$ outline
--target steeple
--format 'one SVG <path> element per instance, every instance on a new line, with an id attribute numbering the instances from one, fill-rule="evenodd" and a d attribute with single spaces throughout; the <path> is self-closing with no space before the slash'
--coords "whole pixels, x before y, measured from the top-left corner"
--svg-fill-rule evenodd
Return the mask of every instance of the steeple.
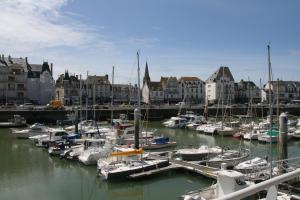
<path id="1" fill-rule="evenodd" d="M 150 80 L 151 82 L 148 69 L 148 65 L 146 61 L 146 63 L 145 72 L 143 80 L 143 84 L 145 84 L 147 82 L 149 86 Z"/>

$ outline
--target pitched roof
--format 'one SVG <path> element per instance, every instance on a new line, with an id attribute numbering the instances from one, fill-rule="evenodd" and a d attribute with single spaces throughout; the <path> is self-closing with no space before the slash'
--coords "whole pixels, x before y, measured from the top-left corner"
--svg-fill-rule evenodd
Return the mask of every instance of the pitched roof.
<path id="1" fill-rule="evenodd" d="M 197 77 L 182 77 L 178 80 L 181 81 L 199 81 L 201 80 Z"/>
<path id="2" fill-rule="evenodd" d="M 149 87 L 151 91 L 161 91 L 162 89 L 161 82 L 150 82 L 150 83 Z"/>
<path id="3" fill-rule="evenodd" d="M 230 81 L 234 81 L 234 79 L 229 68 L 230 67 L 226 67 L 222 66 L 208 78 L 207 81 L 211 82 L 215 82 L 221 79 L 222 76 L 223 78 L 223 76 L 230 79 Z"/>
<path id="4" fill-rule="evenodd" d="M 108 75 L 102 76 L 98 76 L 94 75 L 92 76 L 88 76 L 87 78 L 87 82 L 90 83 L 103 83 L 110 84 L 110 83 L 108 79 Z"/>

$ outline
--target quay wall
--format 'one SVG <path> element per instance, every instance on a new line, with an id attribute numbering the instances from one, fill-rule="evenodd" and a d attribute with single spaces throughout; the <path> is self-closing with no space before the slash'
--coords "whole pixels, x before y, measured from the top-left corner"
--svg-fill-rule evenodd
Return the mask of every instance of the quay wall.
<path id="1" fill-rule="evenodd" d="M 55 124 L 59 120 L 67 120 L 67 114 L 74 113 L 73 109 L 68 109 L 63 111 L 49 110 L 6 110 L 0 109 L 0 121 L 7 121 L 13 117 L 13 115 L 18 114 L 24 117 L 27 121 L 29 123 L 39 122 L 44 123 L 51 123 Z M 143 108 L 141 109 L 142 113 L 142 119 L 143 121 L 146 112 L 148 112 L 148 120 L 155 121 L 162 120 L 178 114 L 178 108 L 164 107 L 155 107 L 150 109 Z M 133 119 L 133 114 L 134 108 L 122 108 L 118 107 L 113 109 L 114 118 L 116 118 L 123 113 L 128 115 L 129 119 Z M 111 116 L 111 109 L 96 109 L 96 119 L 101 121 L 105 120 L 109 120 Z M 241 107 L 237 108 L 226 109 L 225 111 L 227 115 L 231 112 L 231 115 L 246 115 L 248 110 L 246 107 Z M 279 113 L 283 112 L 287 112 L 292 115 L 300 116 L 300 107 L 288 107 L 287 106 L 279 108 Z M 254 115 L 259 117 L 268 115 L 268 107 L 260 107 L 253 110 Z M 221 116 L 222 110 L 215 108 L 208 108 L 208 113 L 209 117 Z M 203 114 L 204 110 L 203 108 L 192 108 L 183 108 L 182 111 L 183 114 L 186 110 L 193 111 L 194 113 Z M 88 114 L 88 118 L 91 119 L 93 116 L 94 111 L 90 109 L 91 110 L 87 110 Z M 86 115 L 86 110 L 82 109 L 82 118 L 85 119 Z M 276 107 L 273 110 L 273 115 L 276 115 Z"/>

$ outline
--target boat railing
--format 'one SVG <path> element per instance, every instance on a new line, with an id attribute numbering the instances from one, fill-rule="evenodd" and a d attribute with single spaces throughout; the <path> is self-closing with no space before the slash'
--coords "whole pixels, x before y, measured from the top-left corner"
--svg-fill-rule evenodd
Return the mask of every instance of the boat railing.
<path id="1" fill-rule="evenodd" d="M 267 197 L 273 195 L 271 196 L 276 195 L 277 197 L 277 186 L 282 183 L 290 180 L 295 178 L 296 177 L 300 176 L 300 168 L 299 168 L 295 170 L 284 174 L 270 179 L 257 184 L 255 184 L 235 192 L 226 195 L 219 198 L 217 199 L 220 200 L 230 200 L 243 199 L 256 194 L 259 192 L 267 189 Z"/>

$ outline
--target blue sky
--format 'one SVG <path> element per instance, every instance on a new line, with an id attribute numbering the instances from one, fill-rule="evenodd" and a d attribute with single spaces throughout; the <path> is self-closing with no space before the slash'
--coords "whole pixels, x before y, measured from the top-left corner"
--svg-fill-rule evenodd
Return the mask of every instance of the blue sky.
<path id="1" fill-rule="evenodd" d="M 86 74 L 87 69 L 90 74 L 111 74 L 112 65 L 115 65 L 115 81 L 125 83 L 136 82 L 136 52 L 140 49 L 142 76 L 146 60 L 149 65 L 151 79 L 158 81 L 161 76 L 197 76 L 205 80 L 221 65 L 229 66 L 236 81 L 249 78 L 258 84 L 261 77 L 265 83 L 267 76 L 267 52 L 266 45 L 271 42 L 271 55 L 274 77 L 286 80 L 299 80 L 300 70 L 300 28 L 299 24 L 300 14 L 300 1 L 294 0 L 281 1 L 277 0 L 229 0 L 225 1 L 215 0 L 123 0 L 0 0 L 1 4 L 0 22 L 4 28 L 0 33 L 0 52 L 17 57 L 23 57 L 28 56 L 31 63 L 41 63 L 44 59 L 54 63 L 56 76 L 67 69 L 71 72 Z"/>

